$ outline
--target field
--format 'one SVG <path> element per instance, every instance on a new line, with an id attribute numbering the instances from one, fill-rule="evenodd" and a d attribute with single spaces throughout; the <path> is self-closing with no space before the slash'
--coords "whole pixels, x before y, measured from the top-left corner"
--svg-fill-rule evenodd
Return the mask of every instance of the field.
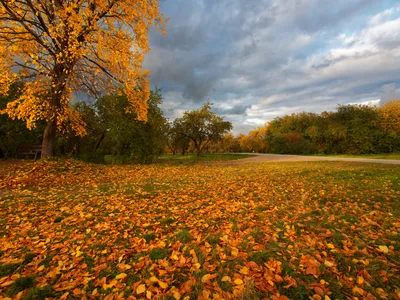
<path id="1" fill-rule="evenodd" d="M 327 155 L 322 155 L 325 156 L 334 157 L 353 158 L 357 158 L 376 159 L 383 159 L 396 160 L 400 160 L 400 153 L 389 153 L 387 154 L 370 154 L 350 155 L 341 154 Z"/>
<path id="2" fill-rule="evenodd" d="M 0 298 L 35 299 L 55 298 L 66 299 L 260 299 L 400 299 L 400 166 L 336 162 L 303 162 L 233 165 L 193 164 L 157 164 L 145 166 L 108 166 L 87 164 L 71 160 L 56 160 L 5 166 L 0 169 Z"/>

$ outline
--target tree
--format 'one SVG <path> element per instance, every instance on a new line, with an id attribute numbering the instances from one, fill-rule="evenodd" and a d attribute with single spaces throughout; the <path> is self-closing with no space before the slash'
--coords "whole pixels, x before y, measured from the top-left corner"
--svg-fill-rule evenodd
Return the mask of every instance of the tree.
<path id="1" fill-rule="evenodd" d="M 165 149 L 167 132 L 168 128 L 167 123 L 159 106 L 162 102 L 161 90 L 157 89 L 151 92 L 148 104 L 147 122 L 139 121 L 135 114 L 127 113 L 126 109 L 129 105 L 129 101 L 125 95 L 111 95 L 100 98 L 93 107 L 88 106 L 86 103 L 82 102 L 75 104 L 76 108 L 81 114 L 83 119 L 87 124 L 88 135 L 84 137 L 77 137 L 70 133 L 59 145 L 65 148 L 64 154 L 72 153 L 86 160 L 92 161 L 103 162 L 105 155 L 111 155 L 119 158 L 125 161 L 133 161 L 143 163 L 151 162 L 154 157 L 163 153 Z"/>
<path id="2" fill-rule="evenodd" d="M 248 135 L 241 137 L 240 141 L 242 148 L 247 150 L 247 152 L 255 152 L 259 153 L 266 152 L 267 148 L 267 144 L 266 142 L 268 126 L 266 123 L 264 126 L 256 128 L 257 129 L 251 130 L 248 134 Z"/>
<path id="3" fill-rule="evenodd" d="M 232 123 L 225 120 L 211 111 L 211 103 L 207 102 L 198 110 L 186 111 L 182 117 L 175 120 L 174 124 L 178 135 L 182 137 L 185 137 L 193 142 L 197 155 L 200 155 L 207 145 L 212 141 L 217 141 L 221 139 L 225 133 L 229 132 L 232 128 Z"/>
<path id="4" fill-rule="evenodd" d="M 393 100 L 383 104 L 378 110 L 380 116 L 381 122 L 381 128 L 386 132 L 400 136 L 400 99 L 398 100 Z"/>
<path id="5" fill-rule="evenodd" d="M 1 111 L 11 117 L 25 120 L 28 128 L 34 128 L 39 120 L 47 121 L 42 144 L 42 157 L 47 158 L 53 155 L 57 132 L 65 132 L 66 128 L 71 128 L 79 137 L 85 134 L 84 124 L 78 113 L 69 104 L 71 92 L 83 91 L 97 97 L 105 92 L 110 93 L 122 90 L 129 100 L 128 112 L 136 112 L 139 119 L 146 120 L 147 102 L 150 94 L 147 71 L 142 71 L 143 55 L 149 51 L 148 32 L 154 24 L 165 33 L 165 20 L 159 12 L 158 0 L 145 0 L 141 1 L 127 0 L 0 0 L 0 93 L 6 94 L 11 84 L 20 76 L 26 80 L 18 98 Z"/>
<path id="6" fill-rule="evenodd" d="M 173 123 L 169 125 L 168 133 L 167 137 L 167 145 L 169 149 L 172 153 L 174 156 L 179 150 L 182 155 L 184 155 L 188 151 L 189 145 L 190 140 L 186 136 L 182 134 L 183 130 L 183 124 L 181 119 L 175 119 Z"/>

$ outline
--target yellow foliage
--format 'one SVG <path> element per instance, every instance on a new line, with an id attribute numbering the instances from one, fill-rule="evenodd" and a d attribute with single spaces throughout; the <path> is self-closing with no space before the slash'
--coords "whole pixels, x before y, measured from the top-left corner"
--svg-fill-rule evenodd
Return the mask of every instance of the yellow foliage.
<path id="1" fill-rule="evenodd" d="M 34 128 L 38 120 L 56 121 L 59 131 L 72 130 L 78 135 L 85 135 L 84 125 L 79 116 L 70 106 L 71 93 L 77 91 L 85 91 L 93 95 L 122 91 L 127 95 L 130 105 L 129 112 L 136 112 L 139 120 L 146 120 L 147 110 L 147 102 L 150 93 L 148 80 L 149 72 L 141 70 L 144 56 L 149 50 L 148 33 L 153 24 L 165 34 L 166 19 L 159 12 L 158 0 L 139 1 L 127 0 L 92 0 L 64 1 L 31 0 L 33 1 L 1 1 L 0 6 L 0 26 L 2 30 L 0 34 L 0 94 L 6 94 L 11 84 L 18 78 L 24 78 L 26 83 L 19 98 L 9 104 L 1 113 L 6 113 L 12 118 L 25 119 L 28 128 Z"/>
<path id="2" fill-rule="evenodd" d="M 390 132 L 400 135 L 400 99 L 398 100 L 393 100 L 386 103 L 382 105 L 379 109 L 381 120 L 382 128 L 387 131 Z"/>

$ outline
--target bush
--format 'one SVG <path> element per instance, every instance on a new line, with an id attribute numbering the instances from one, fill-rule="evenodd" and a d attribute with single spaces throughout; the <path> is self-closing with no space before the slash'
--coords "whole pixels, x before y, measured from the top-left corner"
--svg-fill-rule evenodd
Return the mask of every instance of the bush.
<path id="1" fill-rule="evenodd" d="M 123 155 L 104 155 L 104 161 L 106 164 L 117 165 L 122 165 L 127 163 L 128 161 L 127 157 Z"/>
<path id="2" fill-rule="evenodd" d="M 318 153 L 318 147 L 308 140 L 303 138 L 297 133 L 287 133 L 273 138 L 270 143 L 270 148 L 273 153 L 286 154 L 299 154 L 303 155 L 310 154 L 314 154 Z"/>

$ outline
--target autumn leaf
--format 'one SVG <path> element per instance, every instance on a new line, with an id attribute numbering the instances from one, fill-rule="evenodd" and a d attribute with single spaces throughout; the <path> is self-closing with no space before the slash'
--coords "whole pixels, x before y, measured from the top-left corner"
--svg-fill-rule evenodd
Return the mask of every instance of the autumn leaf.
<path id="1" fill-rule="evenodd" d="M 117 275 L 116 278 L 117 279 L 123 279 L 127 277 L 127 274 L 125 273 L 121 273 Z"/>
<path id="2" fill-rule="evenodd" d="M 383 253 L 387 254 L 389 251 L 388 247 L 383 245 L 380 245 L 379 247 L 379 251 Z"/>
<path id="3" fill-rule="evenodd" d="M 139 294 L 141 294 L 145 292 L 146 290 L 146 286 L 144 284 L 140 284 L 136 289 L 136 293 Z"/>

